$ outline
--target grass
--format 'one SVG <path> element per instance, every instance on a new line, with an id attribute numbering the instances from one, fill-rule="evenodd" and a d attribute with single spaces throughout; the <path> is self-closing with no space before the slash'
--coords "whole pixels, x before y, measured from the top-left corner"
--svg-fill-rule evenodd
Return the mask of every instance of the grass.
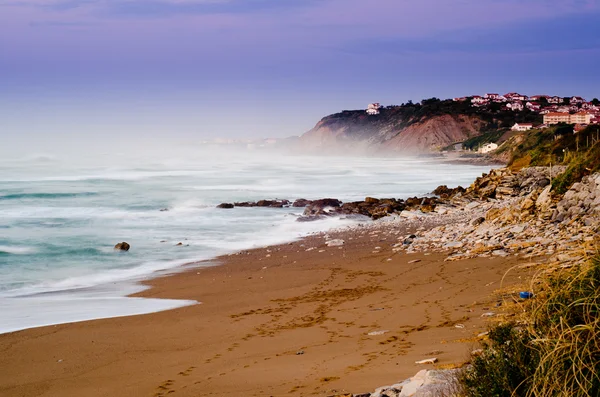
<path id="1" fill-rule="evenodd" d="M 589 264 L 568 273 L 559 273 L 535 281 L 539 285 L 536 297 L 528 305 L 524 322 L 499 324 L 492 328 L 481 355 L 473 360 L 471 366 L 462 373 L 460 379 L 466 397 L 549 397 L 559 396 L 592 397 L 600 396 L 600 256 L 596 256 Z"/>

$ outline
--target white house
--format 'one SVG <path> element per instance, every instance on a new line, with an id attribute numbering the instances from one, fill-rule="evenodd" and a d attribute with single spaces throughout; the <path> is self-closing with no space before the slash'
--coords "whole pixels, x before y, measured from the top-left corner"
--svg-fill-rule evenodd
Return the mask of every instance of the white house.
<path id="1" fill-rule="evenodd" d="M 524 95 L 518 94 L 520 93 L 516 93 L 512 92 L 514 93 L 509 93 L 504 95 L 506 98 L 512 101 L 524 101 L 528 100 L 528 97 Z"/>
<path id="2" fill-rule="evenodd" d="M 535 102 L 528 102 L 527 101 L 526 106 L 529 110 L 536 112 L 534 111 L 538 111 L 541 109 L 541 105 L 539 103 Z"/>
<path id="3" fill-rule="evenodd" d="M 508 108 L 514 111 L 522 111 L 524 108 L 523 104 L 520 102 L 512 102 L 507 105 L 507 109 Z"/>
<path id="4" fill-rule="evenodd" d="M 495 100 L 499 98 L 500 96 L 499 94 L 495 93 L 487 93 L 484 97 L 484 98 L 492 100 Z"/>
<path id="5" fill-rule="evenodd" d="M 571 105 L 572 104 L 580 104 L 585 102 L 585 101 L 582 97 L 576 96 L 572 97 L 570 100 Z"/>
<path id="6" fill-rule="evenodd" d="M 497 149 L 498 147 L 499 146 L 495 143 L 490 143 L 483 146 L 479 149 L 479 153 L 485 154 L 493 151 Z"/>
<path id="7" fill-rule="evenodd" d="M 533 124 L 529 123 L 516 123 L 511 129 L 511 130 L 516 131 L 527 131 L 532 129 L 533 128 Z"/>
<path id="8" fill-rule="evenodd" d="M 370 115 L 376 115 L 380 114 L 380 110 L 379 110 L 381 107 L 380 103 L 372 103 L 368 105 L 366 112 Z"/>
<path id="9" fill-rule="evenodd" d="M 473 104 L 477 104 L 488 103 L 489 101 L 489 100 L 480 96 L 473 96 L 471 100 L 471 101 Z"/>
<path id="10" fill-rule="evenodd" d="M 554 96 L 549 98 L 548 97 L 548 102 L 552 104 L 561 104 L 563 101 L 562 97 Z"/>

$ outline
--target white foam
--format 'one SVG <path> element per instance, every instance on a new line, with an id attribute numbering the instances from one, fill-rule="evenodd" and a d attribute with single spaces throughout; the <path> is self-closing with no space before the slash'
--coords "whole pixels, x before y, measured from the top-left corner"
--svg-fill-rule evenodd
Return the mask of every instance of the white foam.
<path id="1" fill-rule="evenodd" d="M 0 245 L 0 253 L 6 253 L 16 255 L 24 255 L 33 253 L 37 251 L 36 248 L 32 247 L 12 246 L 8 246 Z"/>
<path id="2" fill-rule="evenodd" d="M 222 202 L 331 197 L 347 201 L 362 200 L 366 196 L 404 198 L 428 193 L 439 184 L 454 185 L 468 183 L 485 169 L 481 167 L 447 165 L 414 159 L 325 158 L 300 157 L 220 157 L 217 153 L 200 156 L 196 153 L 187 158 L 166 158 L 125 153 L 121 156 L 101 156 L 100 163 L 112 166 L 86 165 L 63 158 L 31 165 L 22 161 L 0 163 L 0 191 L 7 194 L 27 192 L 96 192 L 91 196 L 45 199 L 32 197 L 27 200 L 9 200 L 0 205 L 1 251 L 9 254 L 0 256 L 0 289 L 1 329 L 14 329 L 43 325 L 164 310 L 184 303 L 152 300 L 141 302 L 123 297 L 131 291 L 133 283 L 162 271 L 173 271 L 183 264 L 195 260 L 209 259 L 221 254 L 291 241 L 312 233 L 359 223 L 356 219 L 330 218 L 308 223 L 295 222 L 302 209 L 242 208 L 220 210 L 213 207 Z M 112 248 L 119 241 L 128 241 L 133 246 L 128 254 L 116 255 Z M 175 247 L 180 240 L 185 246 Z"/>
<path id="3" fill-rule="evenodd" d="M 0 311 L 2 315 L 2 321 L 0 321 L 0 333 L 6 333 L 31 328 L 84 321 L 105 318 L 111 318 L 145 314 L 174 309 L 197 304 L 197 301 L 138 298 L 112 297 L 87 298 L 75 295 L 71 295 L 63 297 L 53 297 L 5 298 L 0 298 Z"/>

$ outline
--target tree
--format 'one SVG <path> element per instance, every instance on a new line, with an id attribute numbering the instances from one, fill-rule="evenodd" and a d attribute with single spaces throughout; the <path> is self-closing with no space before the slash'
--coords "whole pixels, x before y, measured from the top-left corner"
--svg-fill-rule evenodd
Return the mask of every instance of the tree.
<path id="1" fill-rule="evenodd" d="M 591 103 L 596 106 L 600 105 L 600 100 L 597 98 L 593 98 L 595 99 L 592 99 Z"/>

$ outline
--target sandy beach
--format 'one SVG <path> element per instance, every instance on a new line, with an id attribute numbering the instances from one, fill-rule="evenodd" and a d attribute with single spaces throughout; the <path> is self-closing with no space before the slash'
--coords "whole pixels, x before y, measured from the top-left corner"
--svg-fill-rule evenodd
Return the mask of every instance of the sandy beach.
<path id="1" fill-rule="evenodd" d="M 198 300 L 200 304 L 166 312 L 53 326 L 0 335 L 0 394 L 4 396 L 242 396 L 329 395 L 366 392 L 411 376 L 424 367 L 414 361 L 435 357 L 439 360 L 437 367 L 447 368 L 465 361 L 477 343 L 477 335 L 486 329 L 484 313 L 495 309 L 500 299 L 496 293 L 507 270 L 519 262 L 516 258 L 482 258 L 445 262 L 446 254 L 395 254 L 391 247 L 408 232 L 398 224 L 389 224 L 384 227 L 357 229 L 338 234 L 347 242 L 343 247 L 327 247 L 322 234 L 289 244 L 258 249 L 220 258 L 218 266 L 199 268 L 150 281 L 151 288 L 139 296 Z M 511 271 L 504 281 L 504 286 L 524 281 L 525 272 Z"/>

